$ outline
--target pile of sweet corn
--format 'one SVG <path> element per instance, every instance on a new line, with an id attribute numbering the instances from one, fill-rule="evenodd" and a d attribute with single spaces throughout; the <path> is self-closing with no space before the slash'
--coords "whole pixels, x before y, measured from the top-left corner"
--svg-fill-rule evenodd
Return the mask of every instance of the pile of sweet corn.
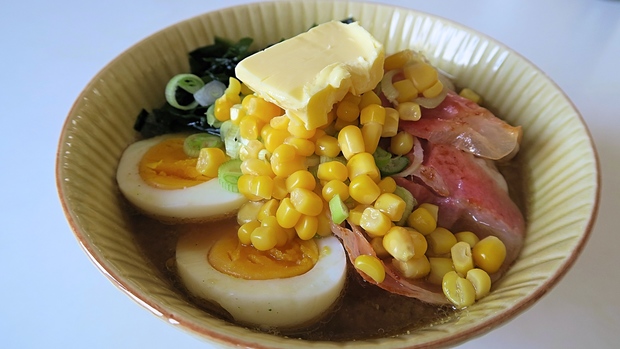
<path id="1" fill-rule="evenodd" d="M 389 151 L 397 156 L 409 153 L 415 144 L 412 134 L 398 131 L 399 120 L 418 120 L 421 114 L 419 105 L 412 100 L 420 97 L 436 98 L 444 89 L 437 72 L 431 65 L 420 60 L 408 49 L 386 58 L 384 68 L 389 76 L 395 108 L 383 107 L 380 97 L 372 90 L 359 96 L 348 94 L 328 114 L 328 124 L 310 131 L 299 121 L 289 117 L 277 106 L 255 95 L 233 77 L 223 96 L 216 100 L 214 115 L 220 121 L 237 125 L 242 143 L 237 152 L 228 155 L 239 158 L 241 175 L 237 183 L 238 190 L 251 201 L 239 211 L 239 241 L 262 251 L 283 246 L 296 236 L 304 240 L 331 234 L 331 223 L 335 208 L 342 210 L 338 224 L 345 219 L 364 229 L 377 256 L 361 255 L 354 262 L 355 266 L 379 283 L 385 279 L 384 260 L 391 259 L 394 266 L 407 278 L 427 280 L 432 283 L 441 284 L 445 294 L 458 307 L 468 306 L 489 292 L 490 286 L 489 274 L 498 269 L 504 259 L 496 246 L 499 240 L 485 239 L 481 241 L 471 231 L 454 234 L 437 225 L 438 206 L 423 203 L 416 209 L 407 211 L 407 201 L 396 193 L 397 185 L 391 177 L 382 177 L 373 156 L 381 138 L 389 138 Z M 218 166 L 223 161 L 221 153 L 217 153 Z M 199 163 L 208 163 L 208 159 L 199 159 Z M 401 77 L 391 81 L 397 74 Z"/>

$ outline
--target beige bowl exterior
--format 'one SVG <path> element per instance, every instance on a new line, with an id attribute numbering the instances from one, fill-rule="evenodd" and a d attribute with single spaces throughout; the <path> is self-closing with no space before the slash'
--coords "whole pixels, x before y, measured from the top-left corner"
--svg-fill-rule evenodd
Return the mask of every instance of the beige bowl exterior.
<path id="1" fill-rule="evenodd" d="M 82 92 L 68 116 L 61 135 L 57 157 L 57 184 L 60 198 L 71 228 L 88 256 L 111 281 L 134 300 L 167 322 L 219 345 L 264 348 L 354 347 L 359 348 L 421 348 L 454 345 L 484 333 L 516 316 L 546 293 L 566 272 L 584 247 L 597 213 L 600 187 L 600 174 L 596 151 L 586 126 L 579 113 L 559 88 L 542 72 L 515 52 L 486 36 L 447 20 L 412 10 L 368 3 L 320 1 L 277 1 L 235 7 L 201 15 L 160 31 L 129 49 L 104 68 Z M 525 246 L 515 265 L 488 296 L 448 323 L 440 324 L 398 337 L 356 342 L 306 342 L 253 332 L 213 317 L 187 303 L 162 280 L 139 251 L 122 216 L 115 176 L 117 163 L 125 147 L 137 138 L 132 128 L 136 116 L 142 108 L 150 109 L 162 105 L 165 82 L 175 74 L 188 71 L 187 54 L 192 49 L 212 43 L 215 35 L 235 40 L 248 35 L 255 38 L 255 49 L 297 34 L 314 24 L 353 16 L 384 45 L 387 53 L 409 48 L 422 51 L 437 66 L 453 75 L 457 83 L 473 88 L 482 94 L 489 105 L 510 123 L 524 126 L 522 153 L 526 161 L 528 210 L 526 214 L 527 234 Z"/>

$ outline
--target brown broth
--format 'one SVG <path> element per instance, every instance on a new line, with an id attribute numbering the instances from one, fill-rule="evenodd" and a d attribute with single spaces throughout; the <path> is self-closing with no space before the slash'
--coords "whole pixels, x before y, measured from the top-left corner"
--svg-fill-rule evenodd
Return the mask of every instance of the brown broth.
<path id="1" fill-rule="evenodd" d="M 329 314 L 317 323 L 295 331 L 279 332 L 280 335 L 315 341 L 340 341 L 359 340 L 400 335 L 414 331 L 419 328 L 448 321 L 460 315 L 453 307 L 430 305 L 413 298 L 392 294 L 363 280 L 348 263 L 349 268 L 346 285 L 341 298 Z M 126 218 L 140 248 L 164 279 L 182 296 L 202 310 L 227 321 L 234 322 L 227 313 L 216 305 L 194 297 L 187 291 L 175 271 L 174 260 L 176 243 L 185 225 L 167 225 L 138 213 L 119 195 L 121 203 L 126 209 Z M 507 180 L 511 196 L 523 213 L 527 206 L 524 196 L 527 179 L 523 174 L 523 167 L 519 154 L 513 160 L 497 167 Z M 201 224 L 201 228 L 207 230 L 217 229 L 217 222 Z"/>

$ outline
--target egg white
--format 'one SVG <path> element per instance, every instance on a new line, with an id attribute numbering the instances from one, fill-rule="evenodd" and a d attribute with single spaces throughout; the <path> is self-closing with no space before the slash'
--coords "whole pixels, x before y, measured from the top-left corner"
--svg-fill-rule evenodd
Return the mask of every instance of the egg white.
<path id="1" fill-rule="evenodd" d="M 185 135 L 173 134 L 168 134 L 132 143 L 124 152 L 120 160 L 117 171 L 117 181 L 120 190 L 127 200 L 144 213 L 164 221 L 177 222 L 197 222 L 218 219 L 232 214 L 238 210 L 241 205 L 248 200 L 242 195 L 230 192 L 222 188 L 217 179 L 213 179 L 195 186 L 179 189 L 159 189 L 149 185 L 141 177 L 139 171 L 139 164 L 142 158 L 149 149 L 164 140 Z"/>
<path id="2" fill-rule="evenodd" d="M 249 280 L 235 277 L 216 270 L 208 261 L 207 255 L 211 247 L 218 239 L 218 234 L 194 231 L 181 237 L 177 244 L 176 255 L 177 270 L 188 291 L 195 296 L 217 303 L 229 313 L 239 323 L 265 329 L 278 328 L 294 328 L 309 324 L 319 319 L 328 312 L 341 295 L 346 280 L 346 257 L 341 242 L 334 236 L 318 239 L 319 259 L 312 269 L 302 275 L 286 278 L 262 280 Z"/>

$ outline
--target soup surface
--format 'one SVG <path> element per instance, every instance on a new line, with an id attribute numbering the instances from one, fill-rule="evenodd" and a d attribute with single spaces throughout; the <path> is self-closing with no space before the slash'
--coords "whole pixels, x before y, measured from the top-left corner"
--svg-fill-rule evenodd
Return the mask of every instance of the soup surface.
<path id="1" fill-rule="evenodd" d="M 276 334 L 315 341 L 324 340 L 336 341 L 359 340 L 398 335 L 414 331 L 418 328 L 451 320 L 460 313 L 451 306 L 439 306 L 427 304 L 416 299 L 390 293 L 364 281 L 349 264 L 346 287 L 340 299 L 329 314 L 317 323 L 304 328 L 282 332 Z M 175 249 L 178 238 L 185 232 L 191 229 L 204 229 L 205 233 L 218 229 L 219 223 L 213 222 L 194 225 L 168 225 L 140 214 L 119 195 L 120 203 L 125 207 L 126 217 L 139 246 L 147 258 L 171 287 L 184 297 L 201 309 L 227 321 L 234 322 L 230 316 L 218 306 L 192 296 L 186 289 L 176 273 L 175 260 Z M 524 213 L 526 208 L 523 196 L 527 180 L 518 154 L 511 162 L 502 165 L 499 169 L 507 180 L 512 198 Z"/>

